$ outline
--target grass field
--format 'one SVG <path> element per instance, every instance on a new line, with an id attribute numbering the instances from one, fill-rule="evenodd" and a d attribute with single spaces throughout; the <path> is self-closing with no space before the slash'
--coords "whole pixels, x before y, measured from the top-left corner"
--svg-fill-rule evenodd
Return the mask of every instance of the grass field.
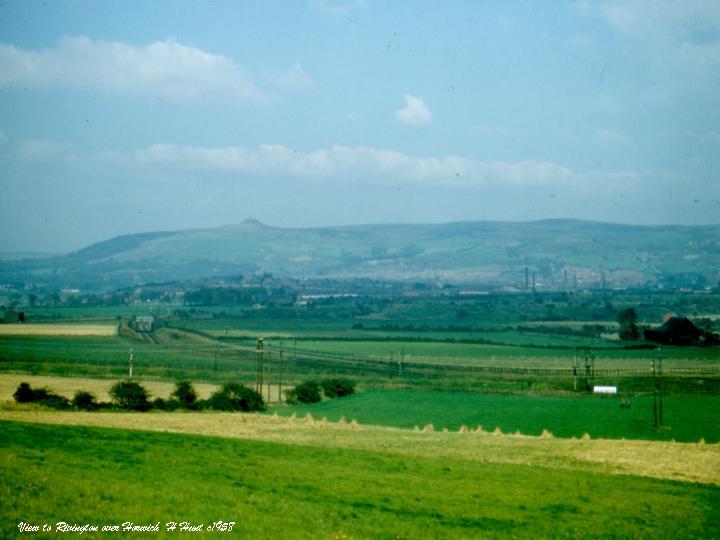
<path id="1" fill-rule="evenodd" d="M 349 538 L 590 537 L 643 538 L 661 535 L 673 538 L 712 538 L 720 534 L 720 490 L 717 486 L 613 474 L 604 471 L 514 463 L 488 463 L 476 458 L 403 456 L 388 451 L 299 445 L 123 430 L 2 422 L 0 433 L 0 525 L 4 538 L 17 535 L 17 523 L 53 524 L 57 522 L 101 524 L 123 523 L 149 524 L 186 521 L 206 526 L 218 520 L 235 521 L 234 536 L 249 538 Z M 172 536 L 168 533 L 144 534 L 144 538 Z M 134 536 L 95 534 L 99 537 Z"/>
<path id="2" fill-rule="evenodd" d="M 0 336 L 113 336 L 117 335 L 117 325 L 83 324 L 0 324 Z"/>
<path id="3" fill-rule="evenodd" d="M 669 395 L 664 398 L 664 427 L 656 431 L 653 427 L 653 396 L 636 396 L 631 399 L 629 408 L 621 408 L 618 397 L 558 397 L 469 393 L 461 392 L 426 392 L 407 390 L 370 390 L 339 399 L 328 400 L 315 404 L 276 408 L 277 413 L 284 416 L 294 414 L 302 416 L 308 413 L 335 421 L 341 417 L 354 418 L 363 423 L 413 428 L 433 424 L 435 429 L 457 430 L 463 425 L 474 428 L 479 425 L 489 432 L 498 427 L 505 433 L 519 432 L 528 435 L 540 435 L 545 428 L 558 437 L 580 437 L 587 433 L 594 438 L 669 440 L 696 442 L 703 437 L 708 442 L 720 442 L 720 395 Z"/>
<path id="4" fill-rule="evenodd" d="M 119 336 L 102 337 L 36 336 L 0 336 L 0 371 L 25 371 L 37 374 L 72 376 L 109 377 L 119 378 L 127 375 L 129 354 L 132 348 L 135 373 L 140 376 L 175 379 L 191 377 L 195 380 L 220 381 L 227 379 L 230 372 L 236 374 L 240 371 L 253 372 L 255 358 L 254 354 L 214 345 L 211 341 L 201 337 L 163 329 L 158 335 L 159 344 L 138 341 Z"/>
<path id="5" fill-rule="evenodd" d="M 250 414 L 207 412 L 146 413 L 108 412 L 99 413 L 59 412 L 26 405 L 0 408 L 0 419 L 33 423 L 134 429 L 185 434 L 195 434 L 329 448 L 368 450 L 412 457 L 459 459 L 492 463 L 516 464 L 589 471 L 617 475 L 631 475 L 720 485 L 720 445 L 716 444 L 580 438 L 575 439 L 492 433 L 485 431 L 425 432 L 392 427 L 359 424 L 354 419 L 334 423 L 322 418 Z"/>

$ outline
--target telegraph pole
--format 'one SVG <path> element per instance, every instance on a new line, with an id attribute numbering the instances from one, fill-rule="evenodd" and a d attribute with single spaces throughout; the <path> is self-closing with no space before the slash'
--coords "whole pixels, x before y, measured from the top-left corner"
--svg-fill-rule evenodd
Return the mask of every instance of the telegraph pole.
<path id="1" fill-rule="evenodd" d="M 651 362 L 651 371 L 653 382 L 653 421 L 654 429 L 657 430 L 658 426 L 658 418 L 657 395 L 656 370 L 655 367 L 655 361 L 654 358 Z"/>
<path id="2" fill-rule="evenodd" d="M 657 364 L 655 360 L 651 360 L 651 366 L 653 382 L 653 410 L 654 426 L 656 430 L 663 426 L 663 400 L 662 377 L 662 357 L 658 354 Z"/>
<path id="3" fill-rule="evenodd" d="M 263 338 L 258 338 L 257 343 L 257 354 L 256 377 L 256 391 L 262 395 L 263 373 L 263 361 L 264 345 Z"/>
<path id="4" fill-rule="evenodd" d="M 268 345 L 268 383 L 268 387 L 267 391 L 268 395 L 267 402 L 270 403 L 271 397 L 271 391 L 272 383 L 271 379 L 272 375 L 272 347 L 271 342 Z"/>
<path id="5" fill-rule="evenodd" d="M 129 379 L 132 379 L 133 375 L 133 349 L 134 348 L 130 347 L 129 352 Z"/>
<path id="6" fill-rule="evenodd" d="M 662 358 L 660 355 L 658 358 L 658 386 L 659 408 L 659 422 L 661 427 L 663 423 L 663 398 L 662 375 L 663 375 L 662 370 Z"/>
<path id="7" fill-rule="evenodd" d="M 279 360 L 280 366 L 280 373 L 278 387 L 279 402 L 282 403 L 282 391 L 284 372 L 284 357 L 283 342 L 281 339 L 280 344 Z"/>
<path id="8" fill-rule="evenodd" d="M 573 362 L 572 366 L 574 382 L 574 390 L 577 390 L 577 347 L 574 347 L 573 354 Z"/>

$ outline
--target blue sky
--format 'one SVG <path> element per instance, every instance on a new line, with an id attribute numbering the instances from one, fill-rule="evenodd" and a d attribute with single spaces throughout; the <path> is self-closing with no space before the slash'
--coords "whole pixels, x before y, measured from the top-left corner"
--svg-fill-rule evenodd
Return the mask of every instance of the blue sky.
<path id="1" fill-rule="evenodd" d="M 291 227 L 361 223 L 520 220 L 570 217 L 639 224 L 720 223 L 720 1 L 489 2 L 266 1 L 228 2 L 40 2 L 0 1 L 0 223 L 4 230 L 0 251 L 68 251 L 124 233 L 226 225 L 252 216 L 271 225 Z"/>

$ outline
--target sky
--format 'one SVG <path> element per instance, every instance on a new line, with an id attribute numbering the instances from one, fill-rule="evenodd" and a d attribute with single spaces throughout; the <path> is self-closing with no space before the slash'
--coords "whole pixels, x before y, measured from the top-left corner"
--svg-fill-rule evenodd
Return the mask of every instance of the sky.
<path id="1" fill-rule="evenodd" d="M 0 0 L 0 227 L 0 252 L 69 252 L 118 235 L 148 231 L 224 226 L 252 218 L 279 227 L 411 222 L 430 223 L 483 220 L 520 221 L 554 218 L 574 218 L 636 224 L 720 224 L 720 1 L 421 1 L 336 0 L 238 1 L 70 1 Z"/>

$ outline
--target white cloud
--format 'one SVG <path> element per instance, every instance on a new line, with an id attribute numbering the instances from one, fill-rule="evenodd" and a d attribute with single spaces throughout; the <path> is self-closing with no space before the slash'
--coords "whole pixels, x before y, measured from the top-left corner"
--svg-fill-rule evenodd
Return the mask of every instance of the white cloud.
<path id="1" fill-rule="evenodd" d="M 136 94 L 177 101 L 265 102 L 273 97 L 257 85 L 252 74 L 228 57 L 210 53 L 170 40 L 156 42 L 145 46 L 137 46 L 119 42 L 96 41 L 83 37 L 65 37 L 53 48 L 36 51 L 25 50 L 8 44 L 0 44 L 0 87 L 39 87 L 68 86 L 117 93 Z M 307 87 L 312 81 L 297 63 L 288 72 L 274 72 L 274 80 L 284 82 L 285 86 Z"/>
<path id="2" fill-rule="evenodd" d="M 328 15 L 345 17 L 352 14 L 354 12 L 369 8 L 367 0 L 312 0 L 311 4 L 320 12 Z"/>
<path id="3" fill-rule="evenodd" d="M 629 144 L 631 140 L 629 136 L 624 132 L 608 128 L 605 128 L 594 131 L 594 138 L 600 142 L 605 144 L 621 146 Z"/>
<path id="4" fill-rule="evenodd" d="M 422 127 L 428 125 L 432 118 L 432 114 L 425 104 L 422 98 L 407 94 L 403 96 L 406 105 L 396 112 L 396 117 L 400 122 L 413 127 Z"/>
<path id="5" fill-rule="evenodd" d="M 41 161 L 63 159 L 71 155 L 70 153 L 73 149 L 72 145 L 68 143 L 59 143 L 51 141 L 39 140 L 19 141 L 15 146 L 18 156 L 24 159 L 35 161 Z"/>
<path id="6" fill-rule="evenodd" d="M 314 85 L 312 78 L 307 74 L 299 62 L 295 62 L 291 67 L 286 70 L 269 69 L 265 71 L 264 78 L 268 85 L 283 90 L 302 90 L 312 88 Z"/>
<path id="7" fill-rule="evenodd" d="M 599 3 L 587 2 L 579 4 L 581 14 L 600 18 L 628 42 L 628 54 L 639 60 L 649 68 L 648 74 L 658 86 L 652 90 L 653 97 L 663 99 L 669 95 L 704 95 L 716 98 L 720 87 L 720 2 L 713 0 L 676 1 L 668 0 L 635 0 L 619 1 L 613 0 Z"/>
<path id="8" fill-rule="evenodd" d="M 527 185 L 567 184 L 577 181 L 579 177 L 575 172 L 559 164 L 529 161 L 520 162 L 480 161 L 459 156 L 425 157 L 411 156 L 398 151 L 361 146 L 350 147 L 338 145 L 310 151 L 295 150 L 282 145 L 262 145 L 255 148 L 235 147 L 212 148 L 160 144 L 128 153 L 107 153 L 101 158 L 118 165 L 170 169 L 180 172 L 224 173 L 250 177 L 261 176 L 292 177 L 315 181 L 356 181 L 382 183 L 402 181 L 441 185 L 445 184 L 470 186 L 488 184 Z"/>

